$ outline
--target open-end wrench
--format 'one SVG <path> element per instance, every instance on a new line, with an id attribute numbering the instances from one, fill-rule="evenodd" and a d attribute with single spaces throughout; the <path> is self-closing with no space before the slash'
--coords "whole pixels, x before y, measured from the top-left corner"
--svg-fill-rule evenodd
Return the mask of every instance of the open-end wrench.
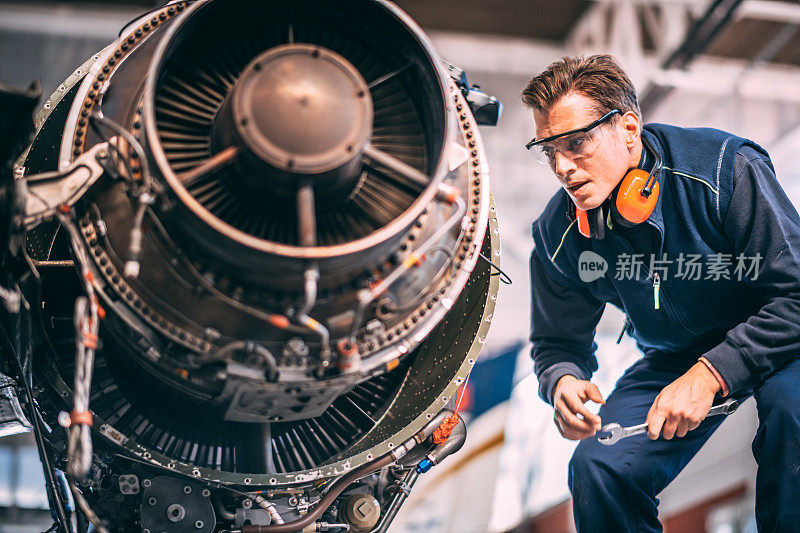
<path id="1" fill-rule="evenodd" d="M 603 426 L 600 431 L 604 433 L 608 433 L 608 435 L 598 437 L 599 442 L 605 445 L 613 445 L 621 439 L 634 435 L 646 433 L 648 424 L 644 423 L 636 426 L 624 427 L 617 423 L 610 423 Z M 735 399 L 727 399 L 724 403 L 711 407 L 706 417 L 723 414 L 728 415 L 736 411 L 739 404 Z"/>

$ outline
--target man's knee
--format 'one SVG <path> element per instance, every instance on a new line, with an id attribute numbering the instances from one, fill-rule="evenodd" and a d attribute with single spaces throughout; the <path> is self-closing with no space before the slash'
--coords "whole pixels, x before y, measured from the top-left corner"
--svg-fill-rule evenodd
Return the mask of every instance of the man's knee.
<path id="1" fill-rule="evenodd" d="M 637 492 L 649 499 L 654 499 L 657 493 L 668 481 L 664 467 L 662 463 L 632 449 L 651 444 L 647 442 L 636 442 L 635 439 L 646 439 L 646 436 L 632 438 L 627 442 L 621 442 L 613 446 L 600 445 L 595 439 L 586 439 L 578 445 L 569 463 L 568 478 L 569 486 L 574 496 L 576 491 L 583 489 L 590 491 L 599 489 L 605 493 L 614 492 L 620 490 Z M 639 452 L 646 451 L 640 448 Z"/>
<path id="2" fill-rule="evenodd" d="M 571 488 L 574 480 L 578 481 L 587 480 L 592 476 L 592 472 L 595 468 L 594 458 L 592 453 L 588 449 L 590 448 L 586 445 L 586 441 L 581 441 L 576 448 L 570 460 L 568 467 L 568 481 Z"/>
<path id="3" fill-rule="evenodd" d="M 800 361 L 789 365 L 782 370 L 766 379 L 755 393 L 759 415 L 759 421 L 761 426 L 779 433 L 783 436 L 787 433 L 797 435 L 797 431 L 800 430 L 800 389 L 797 385 L 800 380 Z"/>
<path id="4" fill-rule="evenodd" d="M 580 442 L 575 450 L 569 463 L 568 474 L 568 483 L 574 497 L 580 490 L 595 491 L 599 488 L 609 490 L 615 484 L 614 480 L 620 478 L 620 472 L 623 468 L 622 459 L 625 454 L 621 454 L 615 447 L 599 445 L 591 439 L 587 439 Z"/>
<path id="5" fill-rule="evenodd" d="M 792 376 L 776 374 L 765 381 L 756 393 L 757 406 L 759 417 L 759 426 L 753 444 L 753 453 L 759 464 L 762 453 L 766 453 L 772 462 L 779 461 L 778 457 L 783 458 L 783 465 L 792 464 L 796 473 L 800 468 L 800 445 L 792 445 L 800 441 L 800 388 L 796 385 L 800 379 L 800 374 Z"/>
<path id="6" fill-rule="evenodd" d="M 793 390 L 792 392 L 782 396 L 776 394 L 769 397 L 762 396 L 759 400 L 758 408 L 759 412 L 760 424 L 773 427 L 783 435 L 787 433 L 796 435 L 800 428 L 800 394 Z M 797 387 L 796 382 L 793 386 Z"/>
<path id="7" fill-rule="evenodd" d="M 783 378 L 774 380 L 769 378 L 756 393 L 757 404 L 759 415 L 759 426 L 752 444 L 753 455 L 759 465 L 756 486 L 756 516 L 760 531 L 771 532 L 796 531 L 800 514 L 797 509 L 797 502 L 800 497 L 800 408 L 800 400 L 797 389 L 797 382 Z"/>
<path id="8" fill-rule="evenodd" d="M 573 499 L 573 507 L 576 513 L 576 521 L 581 514 L 603 515 L 602 511 L 609 505 L 614 505 L 614 493 L 618 490 L 609 474 L 609 469 L 614 467 L 607 462 L 608 457 L 615 455 L 612 449 L 604 458 L 588 439 L 580 442 L 573 454 L 568 467 L 568 486 Z M 611 498 L 603 498 L 605 494 L 610 494 Z"/>

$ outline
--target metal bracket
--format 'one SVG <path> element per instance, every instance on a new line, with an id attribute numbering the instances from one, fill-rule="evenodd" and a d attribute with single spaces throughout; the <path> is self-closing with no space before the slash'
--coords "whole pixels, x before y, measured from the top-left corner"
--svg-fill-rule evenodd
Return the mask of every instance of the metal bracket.
<path id="1" fill-rule="evenodd" d="M 20 405 L 15 391 L 16 381 L 4 374 L 0 372 L 0 438 L 7 436 L 30 432 L 33 426 L 25 415 Z"/>
<path id="2" fill-rule="evenodd" d="M 31 175 L 24 178 L 25 184 L 22 188 L 26 196 L 25 226 L 32 227 L 59 207 L 65 205 L 72 206 L 104 172 L 99 160 L 108 156 L 108 142 L 96 145 L 73 161 L 67 168 L 57 171 Z"/>

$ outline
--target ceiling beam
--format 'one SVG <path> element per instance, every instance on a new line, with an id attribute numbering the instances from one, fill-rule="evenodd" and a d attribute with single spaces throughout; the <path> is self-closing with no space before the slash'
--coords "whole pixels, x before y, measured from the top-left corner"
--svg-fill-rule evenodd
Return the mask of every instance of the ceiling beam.
<path id="1" fill-rule="evenodd" d="M 735 93 L 737 96 L 755 100 L 774 101 L 790 103 L 800 103 L 800 67 L 765 64 L 754 66 L 749 61 L 702 57 L 695 60 L 690 70 L 674 69 L 656 69 L 652 75 L 653 83 L 670 90 L 679 89 L 692 93 L 728 97 Z"/>
<path id="2" fill-rule="evenodd" d="M 688 32 L 684 41 L 662 64 L 662 69 L 668 70 L 675 69 L 685 69 L 697 56 L 703 52 L 724 27 L 729 24 L 734 13 L 743 0 L 715 0 L 708 8 L 706 12 Z M 661 86 L 653 83 L 644 91 L 640 100 L 640 104 L 643 114 L 655 108 L 669 93 L 671 88 L 667 86 Z"/>
<path id="3" fill-rule="evenodd" d="M 441 57 L 465 70 L 467 74 L 471 72 L 508 74 L 532 77 L 552 62 L 565 55 L 563 47 L 547 42 L 542 42 L 529 39 L 438 31 L 429 31 L 427 33 Z"/>
<path id="4" fill-rule="evenodd" d="M 735 19 L 750 19 L 761 20 L 784 23 L 791 23 L 800 24 L 800 3 L 774 0 L 745 0 L 735 14 Z"/>

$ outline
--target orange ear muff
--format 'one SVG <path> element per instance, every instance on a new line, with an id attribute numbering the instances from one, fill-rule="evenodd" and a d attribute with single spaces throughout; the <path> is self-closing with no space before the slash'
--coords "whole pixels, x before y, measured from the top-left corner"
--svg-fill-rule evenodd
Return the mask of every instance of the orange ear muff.
<path id="1" fill-rule="evenodd" d="M 587 212 L 581 209 L 577 208 L 575 210 L 576 218 L 578 225 L 579 232 L 584 236 L 591 239 L 591 230 L 588 219 Z"/>
<path id="2" fill-rule="evenodd" d="M 648 219 L 655 207 L 658 197 L 660 188 L 658 180 L 655 181 L 650 195 L 646 197 L 642 195 L 642 191 L 649 177 L 649 172 L 637 168 L 629 171 L 623 179 L 618 190 L 616 200 L 616 207 L 619 214 L 628 221 L 635 224 L 641 223 Z"/>

